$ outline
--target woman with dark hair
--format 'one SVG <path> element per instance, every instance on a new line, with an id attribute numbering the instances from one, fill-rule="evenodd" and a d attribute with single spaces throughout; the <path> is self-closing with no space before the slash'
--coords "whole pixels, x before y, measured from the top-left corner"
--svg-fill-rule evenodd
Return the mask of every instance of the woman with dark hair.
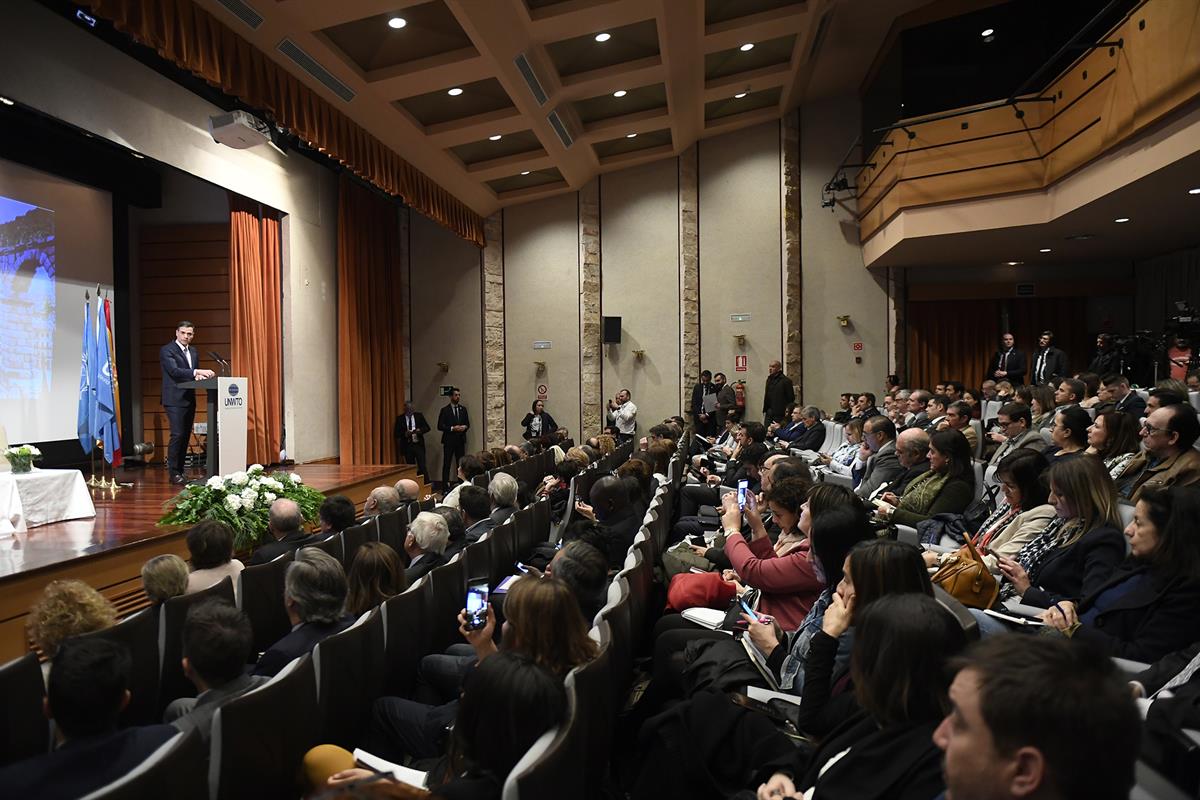
<path id="1" fill-rule="evenodd" d="M 878 515 L 895 523 L 911 526 L 939 514 L 958 514 L 963 512 L 974 498 L 974 469 L 972 463 L 972 450 L 964 435 L 956 429 L 938 430 L 930 438 L 929 456 L 930 470 L 912 479 L 900 497 L 891 492 L 886 492 L 880 497 L 881 503 L 876 507 Z"/>
<path id="2" fill-rule="evenodd" d="M 1069 636 L 1093 643 L 1107 655 L 1149 663 L 1200 639 L 1200 536 L 1200 489 L 1188 486 L 1144 491 L 1136 505 L 1134 517 L 1124 532 L 1130 543 L 1130 556 L 1107 580 L 1077 603 L 1071 600 L 1058 601 L 1042 615 L 1042 621 Z"/>
<path id="3" fill-rule="evenodd" d="M 239 583 L 238 576 L 245 567 L 240 560 L 233 558 L 234 540 L 232 530 L 225 523 L 211 519 L 204 519 L 194 525 L 186 534 L 186 543 L 189 550 L 192 571 L 189 575 L 186 593 L 190 594 L 210 587 L 230 576 L 236 596 Z"/>
<path id="4" fill-rule="evenodd" d="M 1092 372 L 1082 372 L 1077 374 L 1076 379 L 1080 381 L 1084 384 L 1084 398 L 1079 402 L 1079 406 L 1085 409 L 1093 408 L 1099 404 L 1102 399 L 1099 395 L 1100 385 L 1100 376 Z"/>
<path id="5" fill-rule="evenodd" d="M 963 390 L 962 399 L 971 409 L 971 419 L 981 419 L 982 405 L 979 400 L 983 393 L 978 390 L 968 388 Z"/>
<path id="6" fill-rule="evenodd" d="M 1108 411 L 1098 415 L 1088 430 L 1087 439 L 1088 448 L 1086 452 L 1096 456 L 1102 460 L 1110 475 L 1114 480 L 1123 473 L 1129 463 L 1140 450 L 1139 425 L 1138 420 L 1132 415 L 1114 411 Z"/>
<path id="7" fill-rule="evenodd" d="M 408 585 L 403 565 L 397 553 L 389 545 L 379 542 L 366 542 L 357 551 L 347 577 L 348 589 L 346 610 L 357 617 L 378 606 L 388 599 L 404 592 Z"/>
<path id="8" fill-rule="evenodd" d="M 1091 424 L 1090 416 L 1079 405 L 1071 405 L 1063 408 L 1056 412 L 1051 433 L 1052 444 L 1044 453 L 1047 463 L 1051 466 L 1060 461 L 1080 457 L 1087 446 L 1087 431 Z"/>
<path id="9" fill-rule="evenodd" d="M 1039 385 L 1028 387 L 1031 401 L 1029 402 L 1032 418 L 1030 430 L 1038 430 L 1050 428 L 1053 424 L 1055 418 L 1054 413 L 1055 407 L 1054 392 L 1049 386 Z"/>
<path id="10" fill-rule="evenodd" d="M 763 768 L 776 770 L 758 792 L 758 797 L 794 797 L 920 800 L 937 796 L 943 791 L 942 754 L 932 740 L 932 734 L 949 710 L 947 662 L 966 646 L 965 634 L 951 615 L 933 598 L 920 592 L 885 596 L 857 613 L 856 642 L 849 668 L 859 710 L 821 740 L 819 748 L 809 758 L 806 750 L 794 749 L 792 759 L 765 764 Z"/>
<path id="11" fill-rule="evenodd" d="M 1055 506 L 1056 516 L 1043 531 L 1021 548 L 1015 559 L 1001 557 L 999 567 L 1005 578 L 1001 596 L 1016 594 L 1024 604 L 1047 608 L 1059 600 L 1088 596 L 1101 587 L 1124 557 L 1125 543 L 1121 535 L 1115 485 L 1098 458 L 1081 457 L 1060 462 L 1049 469 L 1050 503 Z"/>
<path id="12" fill-rule="evenodd" d="M 558 427 L 552 416 L 545 412 L 545 403 L 541 400 L 535 400 L 531 406 L 531 411 L 525 415 L 520 424 L 525 429 L 523 435 L 526 440 L 535 440 L 546 434 L 554 433 Z"/>

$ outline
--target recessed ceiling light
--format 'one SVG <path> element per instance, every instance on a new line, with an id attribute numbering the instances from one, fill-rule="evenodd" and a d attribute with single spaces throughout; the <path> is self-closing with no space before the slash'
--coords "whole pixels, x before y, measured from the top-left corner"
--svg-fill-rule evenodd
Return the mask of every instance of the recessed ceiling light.
<path id="1" fill-rule="evenodd" d="M 1190 189 L 1188 192 L 1189 195 L 1200 195 L 1200 187 Z M 7 101 L 10 103 L 12 101 Z"/>
<path id="2" fill-rule="evenodd" d="M 1052 252 L 1051 248 L 1042 248 L 1038 251 L 1041 253 L 1047 253 Z"/>
<path id="3" fill-rule="evenodd" d="M 1130 218 L 1126 217 L 1120 217 L 1115 219 L 1114 220 L 1115 223 L 1126 223 L 1130 221 Z"/>
<path id="4" fill-rule="evenodd" d="M 634 132 L 626 135 L 626 138 L 631 139 L 637 137 L 638 133 Z"/>
<path id="5" fill-rule="evenodd" d="M 0 96 L 0 103 L 7 106 L 14 106 L 14 101 L 6 97 Z"/>
<path id="6" fill-rule="evenodd" d="M 530 174 L 530 172 L 529 170 L 525 170 L 520 173 L 521 176 L 526 176 Z"/>
<path id="7" fill-rule="evenodd" d="M 735 100 L 736 99 L 741 99 L 747 96 L 748 92 L 744 91 L 741 92 L 734 95 Z"/>
<path id="8" fill-rule="evenodd" d="M 612 97 L 619 98 L 626 96 L 627 92 L 626 90 L 622 89 L 614 92 Z"/>
<path id="9" fill-rule="evenodd" d="M 994 29 L 989 28 L 982 31 L 981 34 L 982 37 L 988 37 L 994 35 Z"/>
<path id="10" fill-rule="evenodd" d="M 596 34 L 594 38 L 596 42 L 601 42 L 599 43 L 607 42 L 611 38 L 611 34 L 606 32 L 601 32 L 603 33 Z"/>
<path id="11" fill-rule="evenodd" d="M 143 159 L 146 157 L 142 154 L 137 152 L 131 151 L 131 155 L 135 158 L 139 159 Z"/>
<path id="12" fill-rule="evenodd" d="M 1025 262 L 1019 261 L 1010 261 L 1006 262 L 1008 266 L 1015 266 L 1023 264 Z"/>
<path id="13" fill-rule="evenodd" d="M 489 136 L 489 140 L 492 141 L 498 141 L 502 139 L 502 135 L 500 134 L 494 134 L 496 135 Z"/>
<path id="14" fill-rule="evenodd" d="M 463 94 L 463 89 L 460 87 L 455 87 L 448 90 L 448 95 L 455 97 Z"/>
<path id="15" fill-rule="evenodd" d="M 754 43 L 746 43 L 740 46 L 740 50 L 743 52 L 747 52 L 751 50 L 755 47 Z"/>
<path id="16" fill-rule="evenodd" d="M 401 29 L 405 27 L 407 23 L 406 19 L 399 17 L 393 17 L 388 20 L 389 27 L 396 29 Z"/>

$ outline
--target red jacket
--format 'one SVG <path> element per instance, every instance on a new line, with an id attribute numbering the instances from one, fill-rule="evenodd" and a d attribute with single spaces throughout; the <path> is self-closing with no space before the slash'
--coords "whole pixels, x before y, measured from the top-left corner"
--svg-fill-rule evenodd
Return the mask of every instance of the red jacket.
<path id="1" fill-rule="evenodd" d="M 761 593 L 758 612 L 773 616 L 784 631 L 794 631 L 798 628 L 824 586 L 817 578 L 809 557 L 809 549 L 807 541 L 787 555 L 777 558 L 770 539 L 765 537 L 748 543 L 739 532 L 727 536 L 724 549 L 733 567 L 745 585 L 758 589 Z"/>

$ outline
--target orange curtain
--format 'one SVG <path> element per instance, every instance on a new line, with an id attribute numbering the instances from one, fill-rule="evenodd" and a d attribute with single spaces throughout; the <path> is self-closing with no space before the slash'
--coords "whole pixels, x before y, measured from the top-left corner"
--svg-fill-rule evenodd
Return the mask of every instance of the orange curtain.
<path id="1" fill-rule="evenodd" d="M 231 223 L 230 289 L 232 350 L 231 361 L 234 373 L 246 376 L 248 400 L 247 417 L 248 432 L 247 457 L 250 463 L 270 464 L 277 461 L 282 441 L 281 270 L 280 213 L 241 196 L 230 193 Z"/>
<path id="2" fill-rule="evenodd" d="M 279 123 L 381 190 L 401 198 L 406 204 L 482 248 L 485 242 L 481 217 L 248 42 L 190 0 L 86 0 L 92 10 L 138 42 L 154 49 L 164 58 L 253 107 L 269 111 Z"/>
<path id="3" fill-rule="evenodd" d="M 398 207 L 343 174 L 339 187 L 338 240 L 338 340 L 339 448 L 341 465 L 398 463 L 391 427 L 402 409 L 404 344 L 402 335 L 401 266 Z"/>

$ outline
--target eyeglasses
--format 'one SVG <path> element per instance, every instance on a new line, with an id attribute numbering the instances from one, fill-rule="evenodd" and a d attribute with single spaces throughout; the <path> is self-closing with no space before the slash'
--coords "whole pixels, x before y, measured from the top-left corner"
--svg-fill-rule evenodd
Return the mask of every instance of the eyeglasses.
<path id="1" fill-rule="evenodd" d="M 1141 425 L 1142 430 L 1149 434 L 1155 434 L 1157 433 L 1166 434 L 1170 432 L 1168 428 L 1156 428 L 1152 426 L 1147 422 L 1146 422 Z"/>

